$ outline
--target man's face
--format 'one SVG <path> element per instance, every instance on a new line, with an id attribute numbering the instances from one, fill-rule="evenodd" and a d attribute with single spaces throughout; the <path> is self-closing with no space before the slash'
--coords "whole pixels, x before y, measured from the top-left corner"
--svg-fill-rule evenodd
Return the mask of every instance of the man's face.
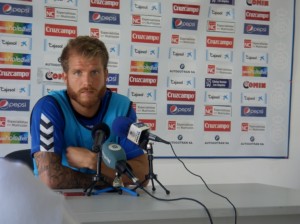
<path id="1" fill-rule="evenodd" d="M 104 69 L 102 62 L 99 58 L 89 59 L 86 58 L 74 53 L 70 55 L 69 62 L 69 71 L 64 74 L 64 80 L 67 86 L 67 91 L 71 100 L 73 106 L 76 111 L 80 113 L 83 110 L 89 109 L 95 112 L 99 109 L 100 102 L 105 92 L 106 88 L 106 81 L 108 74 L 107 69 Z"/>

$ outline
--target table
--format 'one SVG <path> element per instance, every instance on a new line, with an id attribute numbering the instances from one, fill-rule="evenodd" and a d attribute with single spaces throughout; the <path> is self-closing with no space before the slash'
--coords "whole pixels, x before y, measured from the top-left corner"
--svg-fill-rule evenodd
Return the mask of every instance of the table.
<path id="1" fill-rule="evenodd" d="M 152 198 L 140 189 L 138 189 L 139 196 L 133 196 L 125 192 L 121 195 L 115 192 L 111 193 L 103 193 L 99 195 L 66 197 L 67 203 L 75 214 L 75 216 L 81 223 L 90 224 L 101 223 L 144 224 L 156 224 L 160 223 L 169 224 L 180 223 L 187 224 L 198 223 L 209 224 L 210 222 L 207 214 L 202 206 L 194 201 L 182 200 L 170 202 L 160 201 Z M 247 184 L 222 184 L 208 185 L 212 190 L 225 196 L 234 204 L 237 210 L 237 224 L 243 224 L 300 224 L 300 190 L 291 189 L 267 185 L 251 183 Z M 151 185 L 145 188 L 156 197 L 165 199 L 182 198 L 182 197 L 193 198 L 204 204 L 208 209 L 211 215 L 214 224 L 234 224 L 234 212 L 233 208 L 225 199 L 213 194 L 206 189 L 205 185 L 167 185 L 166 188 L 172 192 L 168 196 L 160 186 L 156 186 L 156 191 L 152 192 Z"/>

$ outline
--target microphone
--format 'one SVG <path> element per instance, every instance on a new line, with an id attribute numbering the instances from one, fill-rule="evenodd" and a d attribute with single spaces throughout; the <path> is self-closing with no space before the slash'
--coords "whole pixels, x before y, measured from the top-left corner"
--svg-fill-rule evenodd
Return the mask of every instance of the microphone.
<path id="1" fill-rule="evenodd" d="M 133 123 L 135 122 L 131 119 L 127 117 L 117 117 L 114 121 L 112 125 L 112 128 L 115 134 L 120 137 L 125 137 L 134 143 L 140 146 L 143 145 L 150 140 L 167 144 L 171 143 L 151 133 L 150 132 L 150 128 L 145 124 L 140 122 L 138 123 Z"/>
<path id="2" fill-rule="evenodd" d="M 104 141 L 108 138 L 110 134 L 110 130 L 107 124 L 103 123 L 101 123 L 96 125 L 95 125 L 92 130 L 92 136 L 94 140 L 94 143 L 92 147 L 92 151 L 97 153 L 98 152 L 99 152 Z"/>
<path id="3" fill-rule="evenodd" d="M 105 142 L 102 147 L 102 157 L 104 164 L 108 167 L 112 169 L 116 169 L 119 174 L 126 174 L 132 181 L 134 183 L 139 185 L 139 180 L 133 173 L 132 169 L 128 163 L 127 164 L 126 154 L 123 148 L 118 144 L 110 142 Z"/>

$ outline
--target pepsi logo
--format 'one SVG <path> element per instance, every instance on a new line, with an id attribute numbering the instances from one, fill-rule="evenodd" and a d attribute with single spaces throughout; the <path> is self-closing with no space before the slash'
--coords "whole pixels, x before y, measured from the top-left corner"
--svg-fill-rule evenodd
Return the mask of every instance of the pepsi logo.
<path id="1" fill-rule="evenodd" d="M 176 19 L 175 22 L 175 27 L 179 27 L 183 25 L 183 23 L 181 19 Z"/>
<path id="2" fill-rule="evenodd" d="M 93 21 L 100 21 L 101 17 L 101 14 L 99 13 L 93 13 L 92 18 Z"/>
<path id="3" fill-rule="evenodd" d="M 244 115 L 245 114 L 249 114 L 250 112 L 250 108 L 249 107 L 245 107 L 243 110 Z"/>
<path id="4" fill-rule="evenodd" d="M 173 114 L 177 113 L 178 109 L 179 108 L 175 105 L 171 105 L 170 108 L 170 112 Z"/>
<path id="5" fill-rule="evenodd" d="M 7 108 L 9 103 L 7 100 L 1 100 L 0 103 L 0 108 Z"/>
<path id="6" fill-rule="evenodd" d="M 247 25 L 246 27 L 246 31 L 249 32 L 253 32 L 254 28 L 254 26 L 252 25 Z"/>
<path id="7" fill-rule="evenodd" d="M 12 10 L 12 6 L 10 4 L 7 4 L 3 5 L 2 9 L 5 14 L 10 14 Z"/>

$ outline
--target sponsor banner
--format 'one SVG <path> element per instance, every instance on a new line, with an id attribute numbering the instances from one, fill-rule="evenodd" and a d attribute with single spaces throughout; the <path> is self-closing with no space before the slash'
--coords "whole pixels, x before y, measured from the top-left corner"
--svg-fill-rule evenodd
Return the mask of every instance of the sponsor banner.
<path id="1" fill-rule="evenodd" d="M 206 60 L 209 61 L 226 62 L 232 62 L 233 60 L 233 51 L 229 50 L 225 50 L 211 49 L 207 49 L 206 52 Z"/>
<path id="2" fill-rule="evenodd" d="M 30 66 L 31 66 L 31 54 L 18 53 L 6 52 L 0 52 L 0 64 L 13 65 Z"/>
<path id="3" fill-rule="evenodd" d="M 134 74 L 130 74 L 129 77 L 128 85 L 131 86 L 152 86 L 156 87 L 158 82 L 158 77 L 155 75 L 146 75 Z"/>
<path id="4" fill-rule="evenodd" d="M 250 105 L 251 104 L 260 105 L 262 106 L 267 104 L 267 95 L 266 93 L 252 92 L 246 92 L 248 93 L 243 92 L 242 94 L 241 92 L 241 103 L 244 104 Z"/>
<path id="5" fill-rule="evenodd" d="M 168 130 L 171 131 L 194 131 L 195 129 L 195 121 L 193 120 L 181 120 L 175 119 L 177 120 L 168 120 L 167 122 L 168 126 Z"/>
<path id="6" fill-rule="evenodd" d="M 215 120 L 205 120 L 204 123 L 204 131 L 207 132 L 230 132 L 231 130 L 231 121 Z"/>
<path id="7" fill-rule="evenodd" d="M 207 116 L 220 116 L 231 117 L 232 115 L 232 107 L 229 105 L 205 105 L 204 110 L 204 115 Z"/>
<path id="8" fill-rule="evenodd" d="M 61 69 L 60 56 L 60 54 L 47 53 L 43 55 L 43 66 L 50 67 L 55 67 L 55 69 Z"/>
<path id="9" fill-rule="evenodd" d="M 157 104 L 155 103 L 145 103 L 139 102 L 141 103 L 135 102 L 137 103 L 133 103 L 133 107 L 135 110 L 137 114 L 157 114 Z"/>
<path id="10" fill-rule="evenodd" d="M 37 76 L 37 80 L 39 84 L 44 82 L 59 83 L 64 83 L 63 76 L 64 78 L 64 74 L 62 70 L 46 68 L 38 68 Z"/>
<path id="11" fill-rule="evenodd" d="M 24 5 L 18 4 L 4 3 L 0 3 L 0 15 L 9 16 L 14 16 L 29 17 L 33 17 L 33 9 L 32 5 Z"/>
<path id="12" fill-rule="evenodd" d="M 108 64 L 108 70 L 119 70 L 119 64 L 120 66 L 119 59 L 120 58 L 110 58 Z"/>
<path id="13" fill-rule="evenodd" d="M 161 14 L 161 2 L 151 2 L 136 0 L 132 0 L 131 3 L 131 11 L 138 14 Z"/>
<path id="14" fill-rule="evenodd" d="M 169 138 L 171 137 L 173 139 L 175 140 L 168 141 L 173 145 L 178 145 L 182 146 L 189 145 L 191 146 L 194 145 L 194 141 L 195 137 L 189 133 L 189 134 L 184 135 L 182 134 L 174 134 L 174 136 L 169 136 Z"/>
<path id="15" fill-rule="evenodd" d="M 244 39 L 244 48 L 249 49 L 261 49 L 265 50 L 269 48 L 269 41 L 266 39 Z"/>
<path id="16" fill-rule="evenodd" d="M 28 116 L 24 117 L 18 116 L 1 116 L 0 119 L 0 128 L 16 128 L 20 129 L 21 128 L 28 129 L 29 127 L 29 118 Z"/>
<path id="17" fill-rule="evenodd" d="M 0 98 L 0 110 L 5 111 L 29 111 L 30 107 L 30 100 L 16 99 L 14 99 Z"/>
<path id="18" fill-rule="evenodd" d="M 78 13 L 77 9 L 65 8 L 53 7 L 45 6 L 45 17 L 46 19 L 61 20 L 74 21 L 78 21 Z"/>
<path id="19" fill-rule="evenodd" d="M 216 88 L 227 89 L 231 89 L 232 85 L 232 80 L 230 79 L 223 79 L 209 78 L 205 78 L 205 88 Z"/>
<path id="20" fill-rule="evenodd" d="M 194 44 L 196 43 L 196 37 L 195 35 L 181 34 L 172 34 L 171 39 L 171 44 L 177 45 L 181 45 Z"/>
<path id="21" fill-rule="evenodd" d="M 216 21 L 212 20 L 208 20 L 207 23 L 207 32 L 212 32 L 229 33 L 235 33 L 235 24 L 234 22 Z"/>
<path id="22" fill-rule="evenodd" d="M 26 97 L 30 96 L 30 85 L 28 84 L 19 84 L 5 83 L 1 83 L 0 86 L 0 95 L 3 97 L 9 97 L 11 96 L 16 97 L 14 96 L 21 97 Z"/>
<path id="23" fill-rule="evenodd" d="M 231 5 L 235 5 L 235 0 L 210 0 L 210 4 L 218 4 Z"/>
<path id="24" fill-rule="evenodd" d="M 197 30 L 198 28 L 198 20 L 194 19 L 175 18 L 172 18 L 172 27 L 173 29 L 188 30 Z"/>
<path id="25" fill-rule="evenodd" d="M 244 117 L 266 117 L 267 115 L 266 116 L 267 111 L 267 107 L 251 106 L 242 106 L 241 109 L 241 116 Z"/>
<path id="26" fill-rule="evenodd" d="M 195 102 L 196 98 L 196 93 L 195 91 L 181 90 L 167 90 L 167 101 L 180 101 L 185 102 L 183 101 L 191 102 Z"/>
<path id="27" fill-rule="evenodd" d="M 169 50 L 169 59 L 185 61 L 192 61 L 196 60 L 196 49 L 180 48 L 175 48 L 171 47 Z"/>
<path id="28" fill-rule="evenodd" d="M 247 5 L 250 6 L 269 6 L 269 0 L 246 0 Z"/>
<path id="29" fill-rule="evenodd" d="M 32 24 L 30 23 L 15 22 L 11 21 L 0 21 L 0 33 L 10 34 L 27 35 L 32 35 Z"/>
<path id="30" fill-rule="evenodd" d="M 73 38 L 77 37 L 77 27 L 78 26 L 57 25 L 59 24 L 45 24 L 45 36 L 49 36 L 64 37 Z"/>
<path id="31" fill-rule="evenodd" d="M 149 73 L 153 73 L 158 74 L 158 62 L 154 62 L 140 61 L 131 61 L 130 70 L 130 72 L 136 72 Z"/>
<path id="32" fill-rule="evenodd" d="M 193 15 L 199 15 L 200 13 L 200 5 L 196 5 L 186 4 L 173 3 L 173 8 L 172 6 L 173 12 L 174 14 L 178 14 Z"/>
<path id="33" fill-rule="evenodd" d="M 232 94 L 231 92 L 211 91 L 205 91 L 205 102 L 211 104 L 228 104 L 232 103 Z"/>
<path id="34" fill-rule="evenodd" d="M 268 77 L 268 67 L 252 66 L 243 66 L 242 69 L 242 76 L 259 77 Z"/>
<path id="35" fill-rule="evenodd" d="M 30 51 L 32 48 L 32 39 L 28 37 L 24 37 L 8 36 L 0 35 L 0 47 L 1 49 L 10 50 L 10 51 L 15 50 Z"/>
<path id="36" fill-rule="evenodd" d="M 266 123 L 264 122 L 242 122 L 241 125 L 241 131 L 244 132 L 262 132 L 266 131 Z"/>
<path id="37" fill-rule="evenodd" d="M 158 46 L 154 46 L 138 45 L 131 45 L 131 51 L 130 55 L 135 58 L 148 58 L 157 59 L 159 56 L 159 48 Z"/>
<path id="38" fill-rule="evenodd" d="M 266 140 L 266 136 L 261 134 L 261 133 L 254 135 L 256 134 L 252 134 L 254 133 L 248 134 L 245 133 L 240 136 L 240 145 L 246 147 L 250 150 L 255 150 L 257 148 L 263 149 L 264 146 L 265 148 Z M 248 147 L 246 146 L 250 146 Z"/>
<path id="39" fill-rule="evenodd" d="M 233 67 L 232 65 L 220 64 L 207 64 L 207 74 L 210 75 L 228 75 L 232 76 L 233 74 Z"/>
<path id="40" fill-rule="evenodd" d="M 195 77 L 179 76 L 174 76 L 170 77 L 170 75 L 167 79 L 167 87 L 170 89 L 195 89 L 196 85 L 196 79 Z"/>
<path id="41" fill-rule="evenodd" d="M 44 41 L 44 51 L 49 52 L 57 52 L 61 53 L 63 49 L 67 44 L 68 39 L 62 39 L 58 38 L 54 39 L 54 38 L 49 39 L 51 38 L 46 38 Z"/>
<path id="42" fill-rule="evenodd" d="M 188 62 L 174 61 L 169 61 L 168 68 L 169 73 L 174 74 L 187 74 L 185 75 L 192 74 L 196 74 L 197 69 L 196 67 L 196 63 L 192 62 Z"/>
<path id="43" fill-rule="evenodd" d="M 0 144 L 28 144 L 28 132 L 0 132 Z"/>
<path id="44" fill-rule="evenodd" d="M 167 115 L 194 115 L 194 109 L 195 105 L 181 104 L 167 104 Z"/>
<path id="45" fill-rule="evenodd" d="M 92 23 L 108 24 L 115 25 L 120 25 L 120 14 L 112 13 L 103 12 L 89 11 L 89 22 Z"/>
<path id="46" fill-rule="evenodd" d="M 128 91 L 128 97 L 129 97 L 131 101 L 136 102 L 152 102 L 156 101 L 156 89 L 138 88 L 129 88 Z"/>
<path id="47" fill-rule="evenodd" d="M 267 86 L 266 82 L 260 82 L 248 81 L 244 81 L 243 83 L 243 87 L 246 89 L 266 89 L 267 87 Z"/>
<path id="48" fill-rule="evenodd" d="M 26 69 L 8 68 L 0 68 L 0 80 L 30 80 L 31 78 L 31 71 L 30 69 Z"/>
<path id="49" fill-rule="evenodd" d="M 90 28 L 90 36 L 93 37 L 100 39 L 104 41 L 108 40 L 109 41 L 114 41 L 119 42 L 120 40 L 120 30 L 114 29 L 108 29 Z"/>
<path id="50" fill-rule="evenodd" d="M 214 133 L 204 133 L 203 140 L 205 145 L 229 145 L 230 143 L 230 136 L 229 134 L 221 133 L 216 134 Z"/>
<path id="51" fill-rule="evenodd" d="M 120 9 L 120 0 L 90 0 L 90 7 L 106 8 L 109 9 Z"/>
<path id="52" fill-rule="evenodd" d="M 131 34 L 131 42 L 143 43 L 158 44 L 160 43 L 161 37 L 161 33 L 159 32 L 154 32 L 136 31 L 132 31 Z"/>
<path id="53" fill-rule="evenodd" d="M 149 127 L 151 131 L 156 131 L 156 120 L 154 119 L 137 119 L 139 120 L 137 121 L 145 124 Z"/>
<path id="54" fill-rule="evenodd" d="M 118 57 L 120 53 L 120 44 L 118 44 L 106 43 L 106 46 L 110 57 Z"/>
<path id="55" fill-rule="evenodd" d="M 117 73 L 109 73 L 107 78 L 106 83 L 108 85 L 119 85 L 119 74 Z"/>
<path id="56" fill-rule="evenodd" d="M 223 48 L 230 48 L 232 49 L 234 45 L 234 38 L 230 37 L 213 36 L 207 36 L 206 39 L 206 47 Z"/>
<path id="57" fill-rule="evenodd" d="M 249 10 L 245 10 L 245 19 L 248 20 L 253 20 L 266 21 L 270 21 L 270 11 L 263 11 Z"/>
<path id="58" fill-rule="evenodd" d="M 219 7 L 211 6 L 210 5 L 209 10 L 208 17 L 212 19 L 221 20 L 234 20 L 235 18 L 235 13 L 234 8 L 223 7 L 217 6 Z"/>
<path id="59" fill-rule="evenodd" d="M 47 95 L 53 91 L 64 90 L 66 89 L 66 86 L 64 85 L 52 85 L 46 84 L 48 85 L 43 85 L 43 96 Z"/>
<path id="60" fill-rule="evenodd" d="M 244 26 L 244 34 L 248 34 L 263 35 L 269 35 L 269 25 L 259 24 L 255 24 L 245 23 Z"/>
<path id="61" fill-rule="evenodd" d="M 137 26 L 155 27 L 161 27 L 161 16 L 145 15 L 137 14 L 133 14 L 132 17 L 132 24 L 130 25 Z"/>
<path id="62" fill-rule="evenodd" d="M 77 7 L 78 5 L 78 0 L 70 0 L 72 1 L 68 0 L 45 0 L 45 3 L 51 5 L 67 6 L 70 7 L 70 6 L 73 7 Z"/>
<path id="63" fill-rule="evenodd" d="M 268 62 L 268 53 L 264 52 L 252 52 L 244 51 L 243 54 L 242 59 L 244 63 L 251 64 L 267 64 Z"/>

